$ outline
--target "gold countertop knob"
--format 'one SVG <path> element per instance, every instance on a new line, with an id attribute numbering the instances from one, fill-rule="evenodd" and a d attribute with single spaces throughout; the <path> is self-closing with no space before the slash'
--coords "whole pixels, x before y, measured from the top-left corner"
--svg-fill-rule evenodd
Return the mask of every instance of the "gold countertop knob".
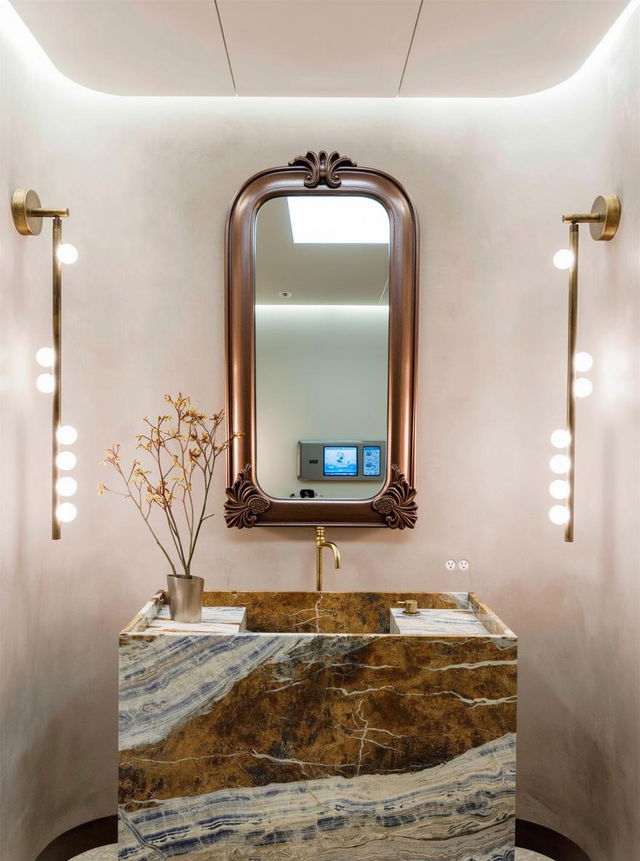
<path id="1" fill-rule="evenodd" d="M 419 615 L 418 603 L 417 600 L 409 599 L 409 600 L 397 602 L 397 605 L 404 607 L 403 613 L 407 615 Z"/>

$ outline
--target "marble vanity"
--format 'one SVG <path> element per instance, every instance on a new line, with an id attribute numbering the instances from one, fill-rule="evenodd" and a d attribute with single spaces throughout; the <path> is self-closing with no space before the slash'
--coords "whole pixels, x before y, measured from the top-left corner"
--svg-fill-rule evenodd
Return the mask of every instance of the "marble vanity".
<path id="1" fill-rule="evenodd" d="M 416 859 L 447 861 L 514 861 L 517 637 L 474 595 L 466 593 L 425 593 L 207 592 L 201 625 L 171 623 L 165 593 L 159 592 L 120 635 L 120 713 L 119 860 L 136 861 L 176 858 L 191 861 L 293 859 L 396 861 Z M 417 598 L 420 613 L 411 617 L 392 607 L 406 598 Z"/>

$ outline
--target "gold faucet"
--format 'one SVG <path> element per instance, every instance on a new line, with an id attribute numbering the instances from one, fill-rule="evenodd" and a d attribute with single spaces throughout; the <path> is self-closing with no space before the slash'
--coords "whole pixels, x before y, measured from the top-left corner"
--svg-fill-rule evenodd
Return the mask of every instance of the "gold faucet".
<path id="1" fill-rule="evenodd" d="M 335 569 L 339 569 L 341 565 L 341 559 L 340 552 L 336 544 L 330 541 L 325 541 L 325 527 L 321 526 L 316 526 L 316 591 L 323 591 L 323 571 L 322 552 L 324 548 L 330 548 L 333 553 Z"/>

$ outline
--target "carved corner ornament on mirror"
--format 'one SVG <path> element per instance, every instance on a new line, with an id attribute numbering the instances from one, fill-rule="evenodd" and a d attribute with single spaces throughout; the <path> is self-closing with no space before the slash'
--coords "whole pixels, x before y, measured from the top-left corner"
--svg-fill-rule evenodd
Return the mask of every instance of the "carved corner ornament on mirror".
<path id="1" fill-rule="evenodd" d="M 227 414 L 230 434 L 240 434 L 229 446 L 225 517 L 228 527 L 325 525 L 413 528 L 418 517 L 414 483 L 416 393 L 418 224 L 413 204 L 401 185 L 385 172 L 363 167 L 334 151 L 295 157 L 288 165 L 259 172 L 243 185 L 233 201 L 227 223 L 226 248 L 226 278 Z"/>

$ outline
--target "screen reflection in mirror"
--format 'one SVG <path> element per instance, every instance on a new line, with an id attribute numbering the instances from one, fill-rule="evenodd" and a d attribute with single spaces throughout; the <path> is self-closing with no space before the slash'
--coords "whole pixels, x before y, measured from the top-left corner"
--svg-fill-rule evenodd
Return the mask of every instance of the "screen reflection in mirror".
<path id="1" fill-rule="evenodd" d="M 389 215 L 377 199 L 362 195 L 299 194 L 269 198 L 259 209 L 256 218 L 254 303 L 255 352 L 256 481 L 264 493 L 273 498 L 370 499 L 385 485 L 388 411 L 389 274 Z"/>

